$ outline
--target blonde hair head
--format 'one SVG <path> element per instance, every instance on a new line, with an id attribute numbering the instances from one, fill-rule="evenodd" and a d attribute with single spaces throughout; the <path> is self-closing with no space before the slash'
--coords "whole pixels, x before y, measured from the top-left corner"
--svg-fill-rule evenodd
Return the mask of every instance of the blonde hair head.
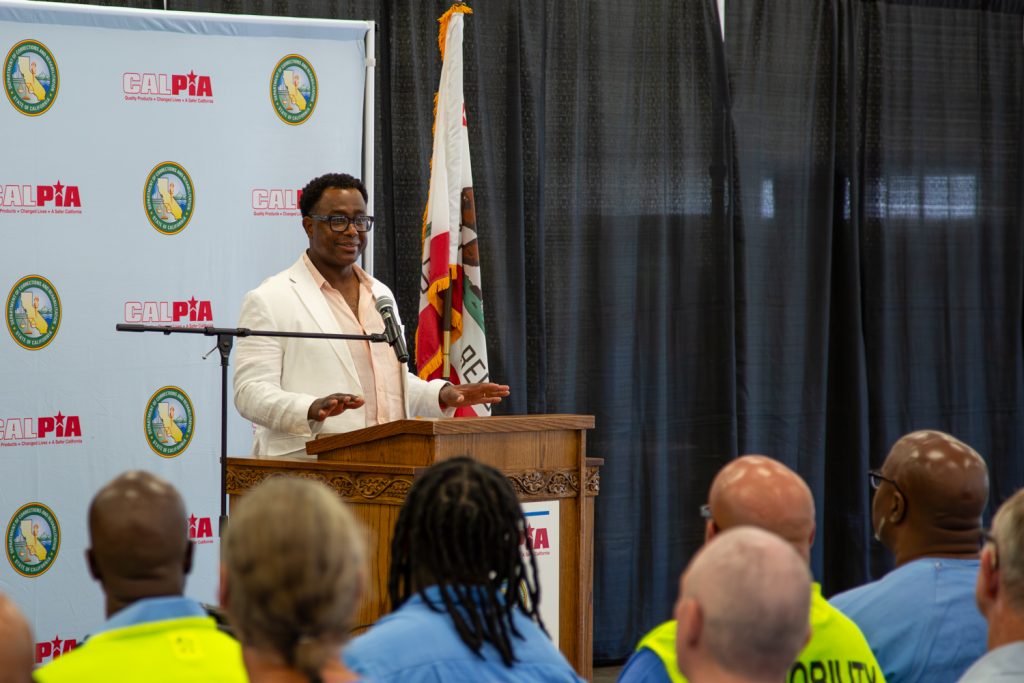
<path id="1" fill-rule="evenodd" d="M 300 670 L 312 680 L 319 680 L 319 672 L 330 659 L 335 658 L 341 645 L 348 638 L 356 607 L 365 582 L 366 545 L 362 528 L 335 492 L 315 481 L 289 477 L 273 477 L 247 493 L 233 513 L 221 549 L 226 587 L 225 605 L 232 623 L 244 645 L 276 652 L 286 664 Z"/>

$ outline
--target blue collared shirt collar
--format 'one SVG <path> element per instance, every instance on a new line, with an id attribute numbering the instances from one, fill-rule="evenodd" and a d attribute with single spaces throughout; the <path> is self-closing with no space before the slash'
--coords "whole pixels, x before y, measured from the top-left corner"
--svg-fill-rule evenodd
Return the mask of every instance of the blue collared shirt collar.
<path id="1" fill-rule="evenodd" d="M 104 623 L 97 633 L 119 628 L 157 621 L 195 616 L 207 616 L 206 612 L 200 603 L 190 598 L 182 596 L 165 596 L 139 600 L 117 612 Z"/>

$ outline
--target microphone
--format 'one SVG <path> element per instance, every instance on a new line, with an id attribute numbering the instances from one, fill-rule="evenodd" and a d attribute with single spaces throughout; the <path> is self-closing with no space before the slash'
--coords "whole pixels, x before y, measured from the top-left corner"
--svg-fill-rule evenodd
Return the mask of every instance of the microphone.
<path id="1" fill-rule="evenodd" d="M 404 337 L 396 319 L 394 308 L 395 304 L 391 298 L 386 296 L 377 297 L 375 305 L 376 309 L 383 319 L 385 326 L 385 335 L 389 344 L 391 345 L 400 363 L 407 363 L 409 359 L 409 355 L 405 343 Z"/>

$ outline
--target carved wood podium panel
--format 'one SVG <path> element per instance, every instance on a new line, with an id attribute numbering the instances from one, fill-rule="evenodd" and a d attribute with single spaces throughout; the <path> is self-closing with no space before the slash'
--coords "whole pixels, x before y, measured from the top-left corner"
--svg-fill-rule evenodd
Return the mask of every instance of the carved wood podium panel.
<path id="1" fill-rule="evenodd" d="M 592 602 L 594 498 L 599 492 L 601 458 L 586 458 L 586 430 L 594 427 L 594 416 L 568 415 L 537 415 L 476 418 L 403 420 L 351 432 L 323 437 L 307 443 L 308 457 L 282 458 L 228 458 L 227 487 L 232 503 L 247 490 L 269 476 L 287 474 L 320 480 L 339 492 L 369 531 L 370 569 L 368 590 L 357 612 L 357 624 L 364 628 L 389 611 L 387 579 L 390 562 L 390 546 L 398 513 L 417 474 L 434 462 L 464 454 L 503 471 L 522 501 L 559 501 L 559 647 L 582 677 L 590 680 L 592 672 Z"/>

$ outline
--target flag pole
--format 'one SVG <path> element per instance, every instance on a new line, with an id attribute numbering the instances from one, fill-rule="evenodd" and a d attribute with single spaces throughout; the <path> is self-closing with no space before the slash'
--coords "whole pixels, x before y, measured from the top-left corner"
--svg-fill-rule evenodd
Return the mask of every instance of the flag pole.
<path id="1" fill-rule="evenodd" d="M 443 334 L 442 360 L 443 364 L 442 369 L 442 379 L 449 381 L 451 372 L 450 355 L 453 299 L 452 292 L 454 286 L 453 271 L 453 267 L 449 265 L 448 280 L 448 285 L 445 292 L 442 326 Z"/>

